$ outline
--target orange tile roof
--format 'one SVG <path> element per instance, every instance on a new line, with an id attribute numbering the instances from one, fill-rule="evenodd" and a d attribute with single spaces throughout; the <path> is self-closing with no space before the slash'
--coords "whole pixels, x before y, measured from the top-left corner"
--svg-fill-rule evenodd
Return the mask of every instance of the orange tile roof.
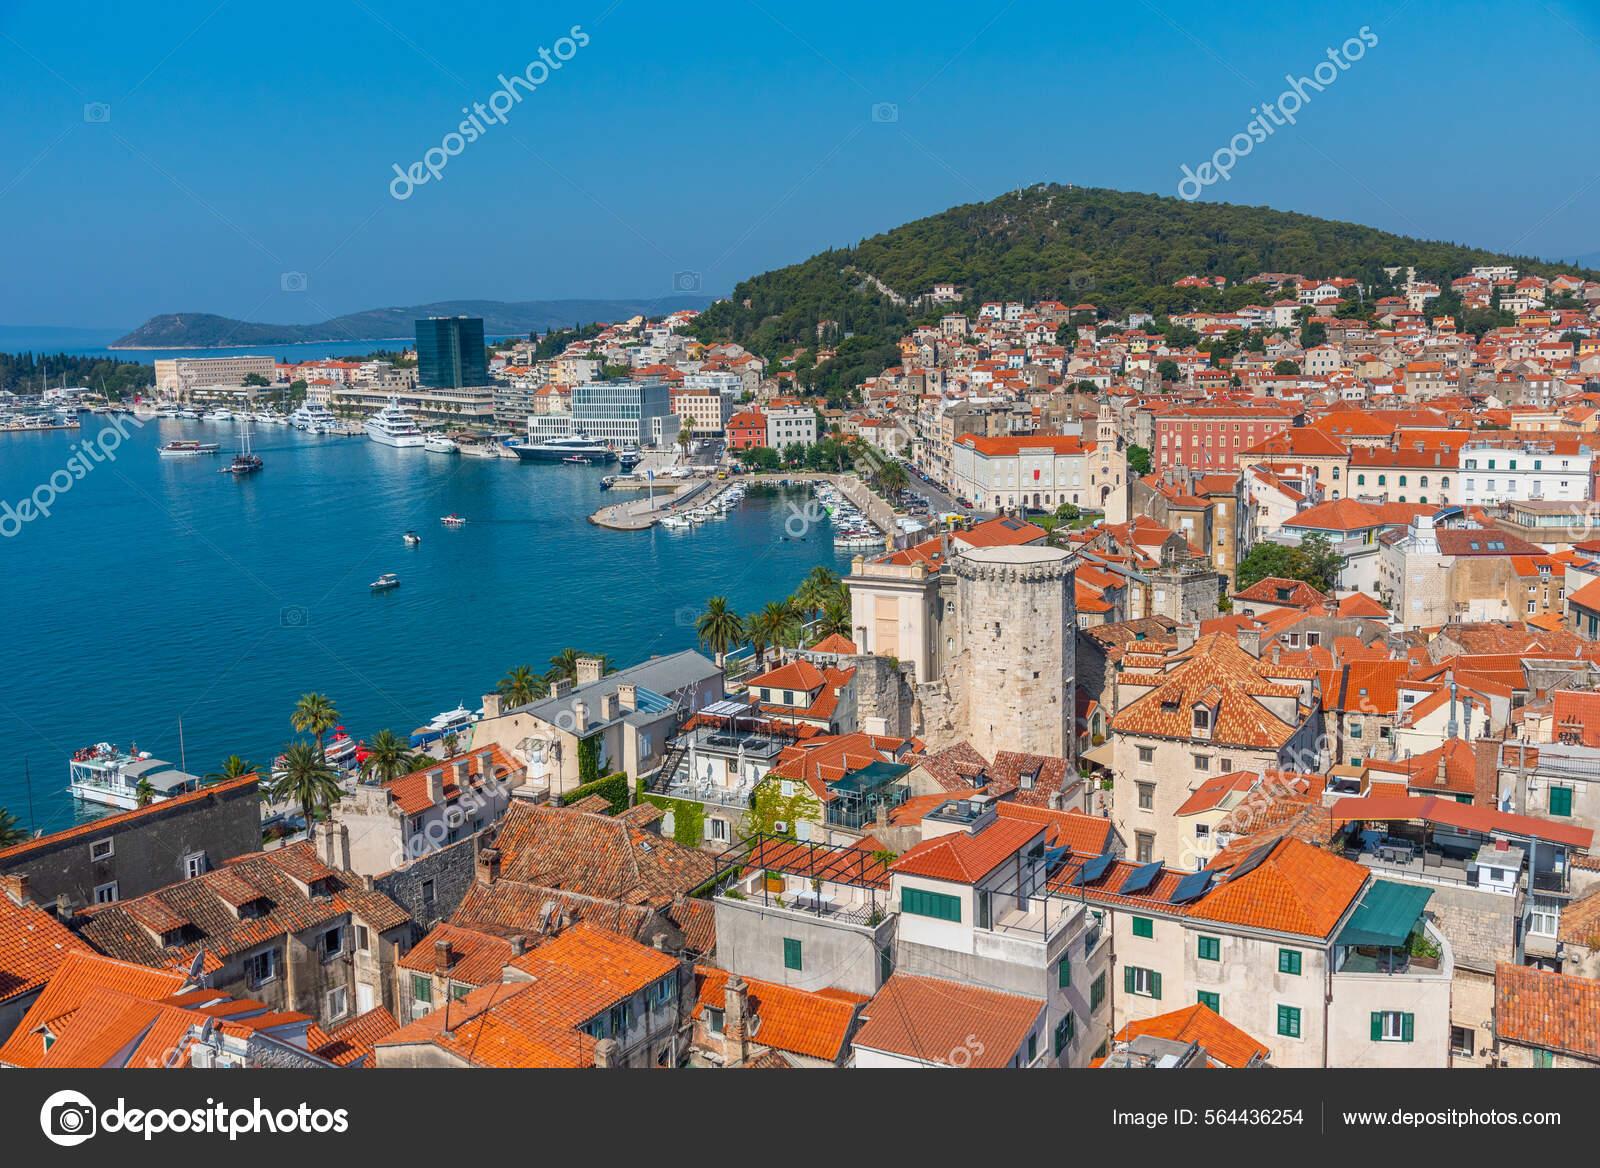
<path id="1" fill-rule="evenodd" d="M 1249 656 L 1232 637 L 1215 634 L 1198 639 L 1189 650 L 1172 652 L 1166 659 L 1170 667 L 1166 673 L 1122 673 L 1121 684 L 1153 685 L 1155 689 L 1130 703 L 1111 720 L 1115 732 L 1188 739 L 1193 735 L 1192 707 L 1203 702 L 1219 705 L 1210 736 L 1215 743 L 1260 748 L 1282 746 L 1296 730 L 1257 699 L 1263 697 L 1300 699 L 1301 688 L 1267 680 L 1274 667 Z M 1275 673 L 1287 673 L 1301 667 L 1277 667 Z"/>
<path id="2" fill-rule="evenodd" d="M 920 842 L 905 852 L 890 865 L 891 871 L 905 875 L 968 884 L 976 883 L 1041 835 L 1044 830 L 1043 825 L 1018 818 L 1002 817 L 986 825 L 974 835 L 959 831 Z"/>
<path id="3" fill-rule="evenodd" d="M 748 1010 L 754 1026 L 748 1037 L 756 1044 L 830 1062 L 838 1060 L 850 1035 L 862 999 L 858 996 L 841 997 L 825 992 L 812 992 L 746 977 Z M 699 1019 L 706 1008 L 725 1009 L 728 971 L 709 967 L 697 967 L 698 997 L 691 1016 Z"/>
<path id="4" fill-rule="evenodd" d="M 1229 880 L 1192 906 L 1188 915 L 1194 918 L 1326 939 L 1365 886 L 1370 869 L 1290 837 L 1279 842 L 1265 860 L 1239 878 Z"/>
<path id="5" fill-rule="evenodd" d="M 436 947 L 441 943 L 449 945 L 450 959 L 444 976 L 451 981 L 476 987 L 500 981 L 503 969 L 512 959 L 510 943 L 506 939 L 441 921 L 398 962 L 399 968 L 417 973 L 435 974 L 437 966 L 438 952 Z"/>
<path id="6" fill-rule="evenodd" d="M 153 969 L 88 952 L 73 952 L 62 962 L 10 1037 L 0 1049 L 0 1065 L 19 1067 L 38 1067 L 46 1054 L 40 1031 L 48 1024 L 58 1028 L 99 990 L 114 990 L 133 998 L 151 1000 L 173 994 L 184 984 L 184 977 L 176 973 Z"/>
<path id="7" fill-rule="evenodd" d="M 1116 1042 L 1127 1042 L 1144 1035 L 1186 1043 L 1198 1041 L 1205 1049 L 1209 1061 L 1231 1068 L 1245 1068 L 1255 1060 L 1266 1060 L 1270 1050 L 1241 1029 L 1228 1022 L 1204 1005 L 1197 1004 L 1157 1016 L 1128 1023 L 1115 1036 Z"/>
<path id="8" fill-rule="evenodd" d="M 71 952 L 91 953 L 92 949 L 51 915 L 32 903 L 20 906 L 0 892 L 0 1005 L 37 989 L 46 983 Z"/>
<path id="9" fill-rule="evenodd" d="M 1501 962 L 1496 966 L 1494 1019 L 1497 1038 L 1593 1061 L 1600 1061 L 1600 982 Z"/>
<path id="10" fill-rule="evenodd" d="M 853 1038 L 853 1046 L 951 1067 L 999 1068 L 1009 1066 L 1030 1030 L 1037 1024 L 1045 1006 L 1042 1000 L 944 979 L 895 972 L 863 1010 L 864 1023 Z"/>
<path id="11" fill-rule="evenodd" d="M 366 1059 L 366 1066 L 372 1066 L 372 1044 L 399 1030 L 398 1023 L 387 1009 L 380 1005 L 325 1034 L 317 1027 L 312 1028 L 323 1041 L 313 1042 L 308 1032 L 308 1046 L 316 1055 L 340 1066 L 346 1066 Z"/>
<path id="12" fill-rule="evenodd" d="M 1075 854 L 1093 856 L 1104 854 L 1108 850 L 1112 829 L 1108 819 L 1074 810 L 1058 810 L 1003 799 L 994 806 L 1001 817 L 1042 825 L 1046 830 L 1045 842 L 1048 847 L 1067 847 Z"/>
<path id="13" fill-rule="evenodd" d="M 458 754 L 432 764 L 427 767 L 396 778 L 387 784 L 386 788 L 402 812 L 407 815 L 419 815 L 435 805 L 428 794 L 428 774 L 443 769 L 442 791 L 445 803 L 463 794 L 457 782 L 457 763 L 468 763 L 468 784 L 473 789 L 480 789 L 485 781 L 480 760 L 482 749 Z M 493 778 L 520 775 L 524 767 L 506 751 L 496 745 L 493 749 Z"/>

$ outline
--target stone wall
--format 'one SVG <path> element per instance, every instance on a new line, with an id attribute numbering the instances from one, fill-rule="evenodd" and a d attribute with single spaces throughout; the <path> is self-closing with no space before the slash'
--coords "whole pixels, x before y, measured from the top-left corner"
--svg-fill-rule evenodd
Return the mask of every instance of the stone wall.
<path id="1" fill-rule="evenodd" d="M 478 833 L 457 842 L 426 854 L 400 868 L 385 873 L 373 879 L 373 887 L 386 895 L 412 916 L 414 939 L 419 939 L 436 924 L 453 914 L 476 878 L 476 857 L 482 833 Z"/>

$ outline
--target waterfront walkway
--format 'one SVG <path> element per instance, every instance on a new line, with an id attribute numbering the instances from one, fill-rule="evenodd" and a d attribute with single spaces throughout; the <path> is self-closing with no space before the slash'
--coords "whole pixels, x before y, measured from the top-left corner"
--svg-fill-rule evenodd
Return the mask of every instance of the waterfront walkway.
<path id="1" fill-rule="evenodd" d="M 614 530 L 643 530 L 656 524 L 664 517 L 690 507 L 708 504 L 735 483 L 734 479 L 721 480 L 710 478 L 697 480 L 668 480 L 665 484 L 658 482 L 655 498 L 639 498 L 601 508 L 587 517 L 592 524 Z"/>

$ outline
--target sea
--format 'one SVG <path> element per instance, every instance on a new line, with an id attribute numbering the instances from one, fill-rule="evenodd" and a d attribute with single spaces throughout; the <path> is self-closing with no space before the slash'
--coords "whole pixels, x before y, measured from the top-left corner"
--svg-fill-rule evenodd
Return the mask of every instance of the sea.
<path id="1" fill-rule="evenodd" d="M 327 693 L 351 735 L 366 739 L 385 727 L 403 735 L 461 703 L 474 710 L 511 667 L 530 664 L 541 674 L 564 647 L 608 654 L 617 666 L 696 646 L 694 622 L 711 595 L 725 595 L 741 614 L 788 595 L 817 563 L 847 572 L 850 553 L 834 549 L 827 519 L 804 485 L 753 489 L 730 515 L 684 530 L 609 531 L 589 525 L 586 515 L 617 497 L 601 488 L 602 467 L 528 463 L 391 448 L 361 437 L 308 435 L 285 427 L 256 428 L 252 442 L 265 468 L 240 480 L 220 472 L 237 442 L 237 424 L 84 415 L 81 431 L 0 433 L 0 661 L 0 800 L 24 825 L 49 831 L 104 813 L 67 795 L 68 757 L 99 741 L 149 751 L 199 776 L 216 771 L 230 753 L 266 767 L 293 737 L 289 712 L 304 692 Z M 220 442 L 220 456 L 163 460 L 157 446 L 179 438 Z M 402 581 L 392 592 L 372 593 L 369 582 L 390 571 Z M 467 518 L 464 528 L 440 524 L 451 513 Z M 422 544 L 408 549 L 402 537 L 414 529 Z M 85 457 L 85 445 L 106 453 L 103 462 Z"/>
<path id="2" fill-rule="evenodd" d="M 196 349 L 112 349 L 107 346 L 131 330 L 37 329 L 0 325 L 0 352 L 51 355 L 63 352 L 75 356 L 113 359 L 151 364 L 157 359 L 184 357 L 272 356 L 281 363 L 363 356 L 376 351 L 396 352 L 414 347 L 414 336 L 392 338 Z M 484 339 L 491 344 L 509 338 L 492 334 Z"/>

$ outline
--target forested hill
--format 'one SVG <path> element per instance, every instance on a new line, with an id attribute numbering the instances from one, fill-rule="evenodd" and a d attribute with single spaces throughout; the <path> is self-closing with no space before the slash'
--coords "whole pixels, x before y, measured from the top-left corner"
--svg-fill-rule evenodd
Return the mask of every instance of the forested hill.
<path id="1" fill-rule="evenodd" d="M 1448 281 L 1481 264 L 1512 264 L 1525 274 L 1597 276 L 1594 272 L 1442 242 L 1424 241 L 1353 224 L 1282 211 L 1124 192 L 1042 184 L 983 203 L 964 205 L 739 283 L 730 300 L 715 304 L 697 319 L 702 338 L 735 339 L 768 358 L 817 343 L 819 322 L 833 321 L 854 337 L 840 345 L 837 374 L 868 367 L 887 353 L 886 366 L 898 358 L 892 344 L 913 320 L 937 318 L 939 309 L 908 307 L 879 289 L 913 301 L 940 281 L 958 284 L 969 306 L 992 300 L 1089 302 L 1116 317 L 1133 308 L 1161 314 L 1206 308 L 1229 309 L 1262 300 L 1263 289 L 1235 284 L 1262 271 L 1298 273 L 1311 277 L 1351 275 L 1371 287 L 1389 288 L 1384 266 L 1414 265 L 1422 276 Z M 1173 288 L 1173 281 L 1190 274 L 1227 277 L 1226 290 Z"/>

